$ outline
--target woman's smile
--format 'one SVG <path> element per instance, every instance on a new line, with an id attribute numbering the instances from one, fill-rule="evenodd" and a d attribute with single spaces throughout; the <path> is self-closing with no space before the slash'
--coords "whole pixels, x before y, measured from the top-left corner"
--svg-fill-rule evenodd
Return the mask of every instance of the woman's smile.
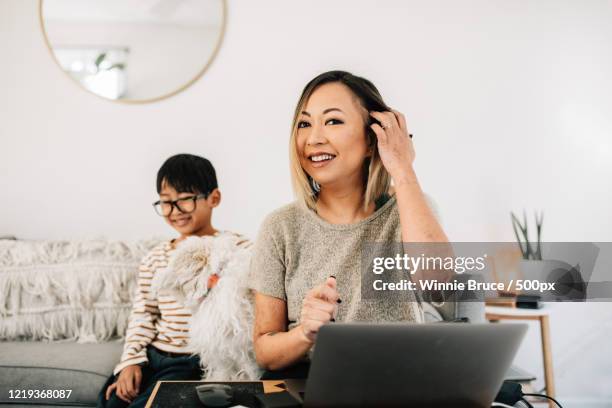
<path id="1" fill-rule="evenodd" d="M 323 167 L 327 165 L 335 159 L 336 155 L 330 153 L 322 152 L 316 152 L 307 156 L 311 166 L 315 168 L 319 168 Z"/>

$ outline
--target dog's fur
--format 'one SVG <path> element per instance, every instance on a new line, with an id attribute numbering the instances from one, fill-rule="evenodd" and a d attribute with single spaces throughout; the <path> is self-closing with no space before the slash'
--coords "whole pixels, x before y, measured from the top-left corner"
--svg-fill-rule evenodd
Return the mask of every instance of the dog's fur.
<path id="1" fill-rule="evenodd" d="M 252 293 L 247 287 L 250 253 L 250 249 L 237 246 L 237 242 L 244 239 L 232 233 L 223 233 L 215 237 L 191 237 L 180 243 L 171 258 L 167 270 L 154 279 L 153 290 L 157 292 L 170 291 L 181 298 L 193 311 L 190 332 L 190 349 L 199 356 L 204 370 L 203 379 L 209 381 L 232 380 L 258 380 L 262 372 L 255 361 L 252 338 L 254 314 Z M 215 273 L 219 276 L 219 281 L 211 290 L 207 289 L 208 278 Z"/>

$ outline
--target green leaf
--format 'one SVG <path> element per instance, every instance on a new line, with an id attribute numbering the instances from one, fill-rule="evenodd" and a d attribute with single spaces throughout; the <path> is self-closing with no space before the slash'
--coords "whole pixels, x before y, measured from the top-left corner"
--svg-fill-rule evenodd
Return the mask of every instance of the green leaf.
<path id="1" fill-rule="evenodd" d="M 543 218 L 543 210 L 539 215 L 536 211 L 535 218 L 536 220 L 537 238 L 536 259 L 541 260 L 542 260 L 541 239 L 542 230 Z"/>
<path id="2" fill-rule="evenodd" d="M 528 250 L 527 248 L 523 246 L 523 242 L 520 236 L 519 235 L 519 229 L 524 236 L 524 230 L 520 222 L 513 212 L 511 212 L 512 225 L 519 248 L 520 248 L 523 259 L 528 259 L 529 255 Z"/>
<path id="3" fill-rule="evenodd" d="M 96 67 L 99 68 L 100 64 L 103 62 L 106 57 L 106 53 L 101 53 L 96 59 L 94 63 L 95 63 Z"/>

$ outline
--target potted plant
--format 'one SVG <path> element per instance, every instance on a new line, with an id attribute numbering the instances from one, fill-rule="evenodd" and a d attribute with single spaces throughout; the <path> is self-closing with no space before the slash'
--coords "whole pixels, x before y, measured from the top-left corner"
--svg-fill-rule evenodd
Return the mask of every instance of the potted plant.
<path id="1" fill-rule="evenodd" d="M 514 213 L 511 212 L 512 223 L 515 235 L 522 254 L 523 260 L 532 260 L 541 261 L 542 259 L 541 237 L 543 218 L 543 212 L 535 214 L 537 238 L 536 247 L 532 249 L 532 244 L 529 239 L 529 234 L 526 213 L 524 210 L 523 215 L 523 223 L 521 223 Z"/>
<path id="2" fill-rule="evenodd" d="M 522 254 L 522 259 L 519 266 L 522 281 L 525 283 L 530 282 L 520 291 L 515 291 L 523 301 L 534 302 L 531 306 L 527 305 L 524 307 L 538 307 L 538 299 L 559 301 L 576 300 L 584 300 L 586 289 L 586 285 L 581 276 L 579 265 L 574 267 L 563 261 L 552 259 L 543 259 L 543 245 L 541 239 L 542 233 L 543 213 L 535 213 L 536 231 L 536 238 L 535 247 L 530 240 L 526 212 L 523 213 L 523 222 L 521 223 L 515 214 L 511 212 L 512 223 L 515 235 Z M 548 285 L 554 282 L 553 289 Z"/>

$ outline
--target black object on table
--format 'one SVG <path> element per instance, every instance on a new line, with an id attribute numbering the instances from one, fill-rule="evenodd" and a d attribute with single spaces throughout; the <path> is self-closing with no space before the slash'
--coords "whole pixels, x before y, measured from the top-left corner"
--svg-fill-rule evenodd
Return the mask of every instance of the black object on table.
<path id="1" fill-rule="evenodd" d="M 178 408 L 199 408 L 203 406 L 197 395 L 196 386 L 206 384 L 205 382 L 161 382 L 155 395 L 152 403 L 151 408 L 165 408 L 169 407 Z M 234 400 L 230 406 L 241 405 L 251 408 L 258 408 L 258 403 L 255 395 L 264 393 L 264 388 L 262 382 L 213 382 L 216 384 L 227 384 L 232 387 L 234 395 Z"/>

